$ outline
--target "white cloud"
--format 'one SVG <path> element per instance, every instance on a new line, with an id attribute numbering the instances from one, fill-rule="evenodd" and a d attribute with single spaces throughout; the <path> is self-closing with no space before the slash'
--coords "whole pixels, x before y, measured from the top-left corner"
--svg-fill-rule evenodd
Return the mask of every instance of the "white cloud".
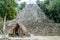
<path id="1" fill-rule="evenodd" d="M 36 4 L 36 0 L 19 0 L 21 1 L 17 0 L 16 0 L 18 4 L 23 3 L 21 2 L 26 2 L 28 4 Z M 41 0 L 39 1 L 43 1 L 45 0 Z"/>
<path id="2" fill-rule="evenodd" d="M 45 0 L 41 0 L 39 1 L 43 1 Z"/>

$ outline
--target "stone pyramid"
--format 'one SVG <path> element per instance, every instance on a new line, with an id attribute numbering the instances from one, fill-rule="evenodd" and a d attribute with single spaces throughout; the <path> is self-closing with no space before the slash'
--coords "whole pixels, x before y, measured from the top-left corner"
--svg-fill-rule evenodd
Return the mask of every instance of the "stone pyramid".
<path id="1" fill-rule="evenodd" d="M 28 4 L 30 5 L 26 5 L 24 9 L 23 7 L 23 10 L 20 10 L 18 14 L 17 14 L 15 19 L 12 20 L 7 22 L 7 25 L 9 23 L 10 24 L 14 24 L 12 23 L 18 22 L 26 26 L 30 32 L 31 33 L 35 34 L 36 35 L 46 35 L 44 36 L 51 35 L 49 36 L 54 35 L 60 35 L 59 30 L 59 28 L 60 26 L 59 26 L 56 24 L 51 20 L 51 23 L 50 21 L 46 16 L 44 12 L 42 11 L 38 5 L 32 4 Z"/>
<path id="2" fill-rule="evenodd" d="M 18 19 L 18 21 L 24 24 L 30 24 L 35 23 L 44 22 L 42 21 L 47 19 L 47 18 L 44 13 L 40 8 L 38 5 L 34 4 L 29 4 L 28 6 L 27 4 L 23 10 L 19 10 L 21 11 L 17 14 L 16 19 Z"/>

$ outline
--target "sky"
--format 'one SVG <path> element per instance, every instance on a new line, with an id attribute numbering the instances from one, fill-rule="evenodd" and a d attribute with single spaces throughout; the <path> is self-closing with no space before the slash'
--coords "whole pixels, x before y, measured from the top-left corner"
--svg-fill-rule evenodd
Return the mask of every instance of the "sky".
<path id="1" fill-rule="evenodd" d="M 19 4 L 23 2 L 26 2 L 28 4 L 36 4 L 36 0 L 17 0 L 15 1 Z M 39 1 L 43 1 L 45 0 L 41 0 Z"/>

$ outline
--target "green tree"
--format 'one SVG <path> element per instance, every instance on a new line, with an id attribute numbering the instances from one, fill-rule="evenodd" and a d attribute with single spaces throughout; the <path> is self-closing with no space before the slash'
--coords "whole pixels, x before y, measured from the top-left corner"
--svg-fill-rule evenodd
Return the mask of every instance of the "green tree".
<path id="1" fill-rule="evenodd" d="M 42 3 L 41 1 L 39 4 L 41 8 L 45 13 L 47 16 L 48 17 L 50 18 L 48 19 L 52 19 L 56 22 L 60 22 L 60 0 L 45 0 L 43 4 Z M 38 4 L 38 3 L 37 2 L 37 4 Z M 43 6 L 42 7 L 42 5 L 43 5 Z"/>
<path id="2" fill-rule="evenodd" d="M 36 2 L 39 7 L 40 7 L 45 13 L 47 9 L 46 8 L 48 2 L 46 1 L 42 2 L 44 1 L 37 0 L 37 2 Z"/>
<path id="3" fill-rule="evenodd" d="M 60 0 L 51 0 L 49 4 L 46 8 L 47 8 L 49 13 L 50 13 L 50 18 L 52 19 L 56 22 L 60 22 Z"/>
<path id="4" fill-rule="evenodd" d="M 25 7 L 26 3 L 27 2 L 23 2 L 19 4 L 17 8 L 18 10 L 18 11 L 23 9 Z"/>
<path id="5" fill-rule="evenodd" d="M 8 21 L 9 20 L 10 20 L 14 18 L 17 12 L 16 8 L 17 4 L 16 4 L 15 0 L 0 0 L 0 17 L 4 18 L 6 16 Z"/>

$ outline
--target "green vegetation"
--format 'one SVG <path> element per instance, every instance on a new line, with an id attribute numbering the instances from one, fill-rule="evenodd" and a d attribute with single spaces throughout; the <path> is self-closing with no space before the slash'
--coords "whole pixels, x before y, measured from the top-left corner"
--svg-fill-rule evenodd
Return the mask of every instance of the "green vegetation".
<path id="1" fill-rule="evenodd" d="M 7 20 L 10 20 L 14 18 L 17 12 L 16 8 L 17 6 L 16 2 L 14 1 L 16 0 L 0 0 L 0 17 L 3 18 L 6 16 Z"/>
<path id="2" fill-rule="evenodd" d="M 44 2 L 37 0 L 38 7 L 39 5 L 40 7 L 45 13 L 49 19 L 53 19 L 55 22 L 60 23 L 60 0 L 45 0 Z"/>
<path id="3" fill-rule="evenodd" d="M 13 19 L 16 15 L 18 11 L 23 9 L 25 7 L 26 3 L 24 2 L 18 5 L 15 1 L 16 0 L 0 0 L 0 22 L 4 20 L 3 19 L 6 15 L 6 19 L 9 20 Z M 18 10 L 17 11 L 17 9 L 18 9 Z"/>
<path id="4" fill-rule="evenodd" d="M 0 22 L 4 21 L 3 20 L 0 16 Z"/>
<path id="5" fill-rule="evenodd" d="M 25 7 L 26 3 L 27 2 L 22 2 L 22 3 L 18 5 L 17 10 L 18 8 L 18 11 L 23 9 Z"/>

